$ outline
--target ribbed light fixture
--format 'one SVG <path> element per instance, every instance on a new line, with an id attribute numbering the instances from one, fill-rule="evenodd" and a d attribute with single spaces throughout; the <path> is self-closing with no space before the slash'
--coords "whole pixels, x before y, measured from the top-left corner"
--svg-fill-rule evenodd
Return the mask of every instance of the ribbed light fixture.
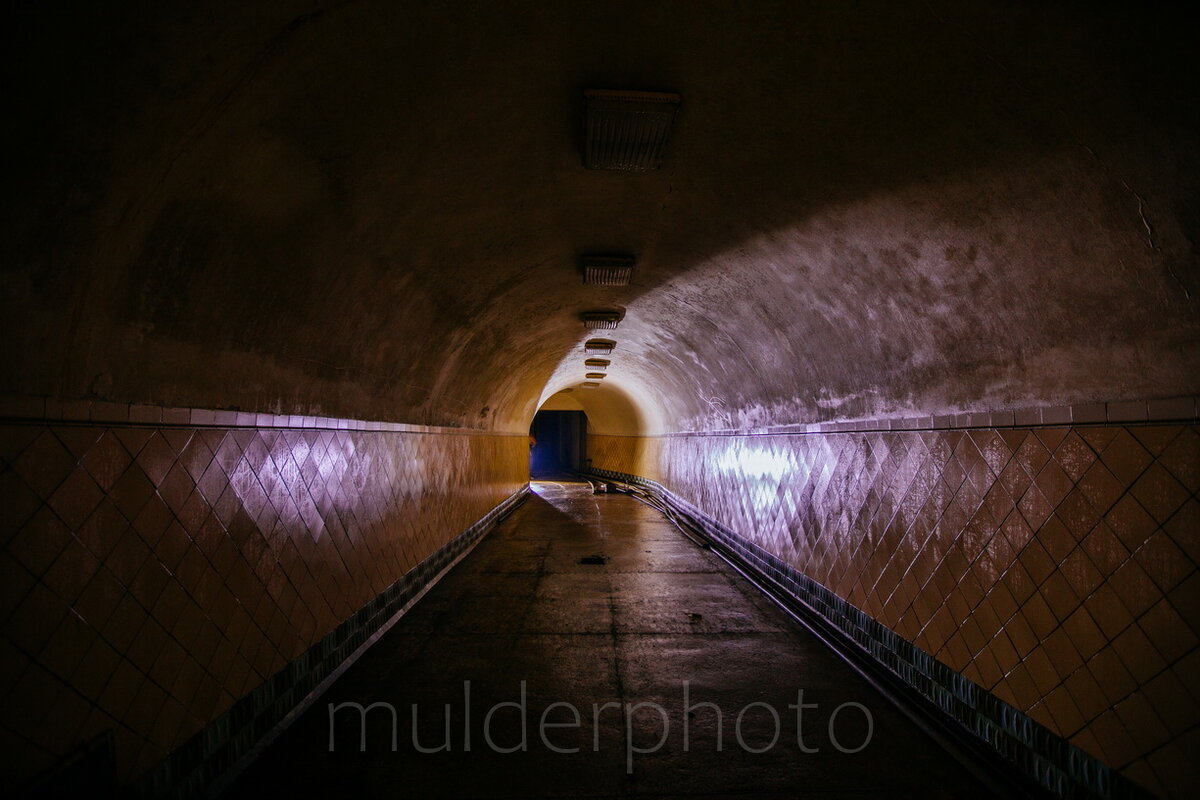
<path id="1" fill-rule="evenodd" d="M 591 285 L 624 286 L 630 284 L 635 259 L 631 256 L 589 255 L 582 257 L 583 283 Z"/>
<path id="2" fill-rule="evenodd" d="M 611 354 L 616 345 L 615 340 L 605 339 L 589 339 L 584 346 L 585 352 L 590 355 L 606 355 Z"/>
<path id="3" fill-rule="evenodd" d="M 590 89 L 585 91 L 586 119 L 584 164 L 587 169 L 644 172 L 659 169 L 673 122 L 681 102 L 679 94 L 660 92 Z"/>
<path id="4" fill-rule="evenodd" d="M 585 366 L 592 369 L 606 369 L 611 363 L 611 361 L 607 359 L 589 358 L 584 361 Z"/>
<path id="5" fill-rule="evenodd" d="M 586 311 L 581 314 L 581 318 L 586 328 L 590 330 L 615 329 L 623 318 L 625 312 L 618 310 L 604 309 L 606 310 L 596 310 Z"/>

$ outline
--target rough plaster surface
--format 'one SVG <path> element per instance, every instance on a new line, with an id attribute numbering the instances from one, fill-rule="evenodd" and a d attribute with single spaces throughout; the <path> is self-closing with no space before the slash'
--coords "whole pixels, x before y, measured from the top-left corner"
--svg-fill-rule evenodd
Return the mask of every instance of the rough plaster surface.
<path id="1" fill-rule="evenodd" d="M 0 270 L 6 350 L 0 392 L 333 416 L 519 431 L 543 399 L 583 379 L 581 310 L 609 304 L 627 308 L 607 386 L 582 400 L 601 432 L 698 430 L 874 416 L 1195 394 L 1200 366 L 1196 315 L 1197 128 L 1185 24 L 1166 10 L 1002 4 L 678 3 L 463 3 L 450 14 L 441 4 L 271 2 L 180 8 L 177 3 L 20 10 L 9 28 L 4 80 L 11 93 Z M 580 167 L 581 91 L 588 86 L 672 89 L 685 98 L 661 172 L 642 175 L 591 173 Z M 589 250 L 637 254 L 632 286 L 582 287 L 575 261 Z"/>

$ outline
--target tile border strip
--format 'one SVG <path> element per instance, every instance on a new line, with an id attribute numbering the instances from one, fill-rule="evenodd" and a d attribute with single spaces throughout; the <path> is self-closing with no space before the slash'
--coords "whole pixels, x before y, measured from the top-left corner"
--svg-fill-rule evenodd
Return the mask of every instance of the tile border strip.
<path id="1" fill-rule="evenodd" d="M 876 418 L 706 431 L 673 432 L 644 438 L 665 438 L 699 436 L 733 436 L 854 432 L 923 431 L 1019 427 L 1151 424 L 1200 421 L 1200 397 L 1189 396 L 1155 400 L 1108 402 L 919 416 L 912 417 Z"/>
<path id="2" fill-rule="evenodd" d="M 489 532 L 529 496 L 528 483 L 416 566 L 313 646 L 231 706 L 129 787 L 129 795 L 140 798 L 186 798 L 217 794 L 257 755 L 266 739 L 274 737 L 323 691 Z"/>
<path id="3" fill-rule="evenodd" d="M 866 662 L 871 671 L 899 690 L 898 695 L 926 705 L 927 716 L 955 725 L 959 739 L 968 738 L 975 747 L 1000 757 L 1019 773 L 1058 799 L 1101 798 L 1108 800 L 1151 800 L 1153 795 L 951 668 L 774 555 L 742 537 L 655 481 L 621 472 L 592 468 L 586 474 L 639 487 L 736 561 L 754 577 L 783 595 L 805 618 L 815 622 L 853 662 Z"/>
<path id="4" fill-rule="evenodd" d="M 0 421 L 11 422 L 168 426 L 241 428 L 245 427 L 466 434 L 483 433 L 494 435 L 525 436 L 523 432 L 500 432 L 483 429 L 425 425 L 313 415 L 292 415 L 185 407 L 165 407 L 84 399 L 65 401 L 50 397 L 4 396 L 0 398 Z M 885 417 L 709 431 L 689 431 L 660 434 L 661 437 L 755 435 L 914 430 L 947 430 L 988 427 L 997 428 L 1041 426 L 1126 424 L 1200 421 L 1200 397 L 1187 396 L 1161 399 L 1106 402 L 908 417 Z"/>
<path id="5" fill-rule="evenodd" d="M 311 415 L 293 415 L 184 407 L 168 407 L 89 400 L 62 401 L 48 397 L 0 397 L 0 422 L 11 424 L 74 424 L 136 427 L 249 428 L 406 432 L 466 435 L 481 434 L 524 437 L 526 433 L 495 431 L 488 429 L 425 425 Z"/>

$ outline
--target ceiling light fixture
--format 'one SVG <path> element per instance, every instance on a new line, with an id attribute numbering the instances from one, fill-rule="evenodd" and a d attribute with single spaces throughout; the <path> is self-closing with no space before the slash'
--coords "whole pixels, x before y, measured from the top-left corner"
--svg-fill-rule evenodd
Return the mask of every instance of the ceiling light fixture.
<path id="1" fill-rule="evenodd" d="M 630 284 L 635 258 L 631 256 L 588 255 L 582 257 L 583 283 L 590 285 L 625 286 Z"/>
<path id="2" fill-rule="evenodd" d="M 672 125 L 681 102 L 679 94 L 660 92 L 590 89 L 585 91 L 586 119 L 584 164 L 587 169 L 644 172 L 659 169 Z"/>
<path id="3" fill-rule="evenodd" d="M 586 311 L 581 314 L 581 318 L 586 328 L 590 330 L 615 329 L 624 317 L 624 312 L 620 310 L 595 310 L 591 311 Z"/>

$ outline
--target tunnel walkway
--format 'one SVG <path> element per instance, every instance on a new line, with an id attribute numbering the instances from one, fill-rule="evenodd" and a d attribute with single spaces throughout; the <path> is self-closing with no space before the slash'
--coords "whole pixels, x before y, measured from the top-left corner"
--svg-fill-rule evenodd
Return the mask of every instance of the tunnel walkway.
<path id="1" fill-rule="evenodd" d="M 639 796 L 986 797 L 989 793 L 864 681 L 720 559 L 689 541 L 658 512 L 624 495 L 592 495 L 587 484 L 539 482 L 529 498 L 368 651 L 231 785 L 225 797 L 262 797 L 302 791 L 309 796 L 408 797 L 558 797 Z M 367 709 L 364 753 L 360 711 L 352 703 Z"/>

